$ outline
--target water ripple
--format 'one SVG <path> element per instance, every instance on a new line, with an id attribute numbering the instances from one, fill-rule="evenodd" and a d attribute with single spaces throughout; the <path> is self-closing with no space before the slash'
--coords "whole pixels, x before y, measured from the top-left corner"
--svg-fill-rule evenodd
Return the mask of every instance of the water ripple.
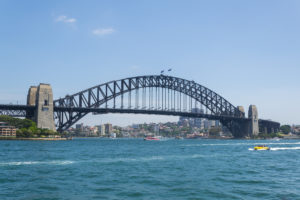
<path id="1" fill-rule="evenodd" d="M 299 159 L 300 140 L 287 141 L 281 140 L 277 142 L 269 140 L 260 141 L 242 140 L 170 140 L 162 142 L 146 142 L 140 139 L 118 140 L 86 139 L 77 139 L 68 142 L 54 143 L 19 141 L 3 141 L 0 147 L 1 156 L 0 167 L 1 200 L 40 199 L 123 199 L 127 200 L 146 199 L 174 200 L 183 199 L 255 199 L 300 199 L 300 176 Z M 249 152 L 248 149 L 258 144 L 268 144 L 274 151 L 257 152 Z"/>

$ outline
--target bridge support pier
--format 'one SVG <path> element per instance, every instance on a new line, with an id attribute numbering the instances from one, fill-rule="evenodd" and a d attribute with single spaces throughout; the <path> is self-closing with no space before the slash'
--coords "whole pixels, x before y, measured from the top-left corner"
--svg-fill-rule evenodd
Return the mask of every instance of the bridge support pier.
<path id="1" fill-rule="evenodd" d="M 35 86 L 31 86 L 28 92 L 27 99 L 27 105 L 31 106 L 35 106 L 36 104 L 36 98 L 37 88 L 39 87 Z M 31 120 L 34 121 L 35 121 L 34 116 L 34 111 L 32 112 L 33 111 L 29 112 L 27 110 L 26 117 L 26 118 Z"/>
<path id="2" fill-rule="evenodd" d="M 267 127 L 264 127 L 264 132 L 262 133 L 268 133 L 268 131 Z"/>
<path id="3" fill-rule="evenodd" d="M 261 120 L 259 124 L 260 128 L 260 131 L 266 134 L 276 133 L 279 132 L 280 128 L 280 124 L 278 123 L 272 123 L 271 121 Z"/>
<path id="4" fill-rule="evenodd" d="M 43 84 L 41 83 L 38 87 L 34 86 L 31 87 L 28 92 L 27 101 L 27 105 L 36 106 L 34 113 L 27 113 L 27 118 L 32 120 L 36 122 L 38 128 L 47 129 L 55 131 L 54 119 L 53 112 L 54 111 L 53 106 L 53 95 L 51 86 L 48 84 Z"/>
<path id="5" fill-rule="evenodd" d="M 248 126 L 249 127 L 248 130 L 248 135 L 250 136 L 254 136 L 259 134 L 259 129 L 258 114 L 257 107 L 255 105 L 251 105 L 250 104 L 248 113 L 248 117 L 250 120 Z"/>
<path id="6" fill-rule="evenodd" d="M 235 138 L 242 138 L 247 136 L 249 137 L 254 136 L 259 134 L 259 128 L 258 113 L 257 109 L 255 105 L 250 105 L 249 108 L 248 116 L 248 120 L 238 120 L 240 121 L 232 120 L 221 120 L 222 123 L 227 127 L 228 127 L 232 134 Z M 243 112 L 243 107 L 239 106 L 238 109 Z"/>
<path id="7" fill-rule="evenodd" d="M 222 124 L 226 126 L 229 129 L 232 134 L 234 138 L 243 138 L 248 135 L 248 126 L 249 126 L 247 121 L 245 121 L 241 120 L 241 121 L 230 120 L 222 119 L 224 120 L 220 120 Z"/>

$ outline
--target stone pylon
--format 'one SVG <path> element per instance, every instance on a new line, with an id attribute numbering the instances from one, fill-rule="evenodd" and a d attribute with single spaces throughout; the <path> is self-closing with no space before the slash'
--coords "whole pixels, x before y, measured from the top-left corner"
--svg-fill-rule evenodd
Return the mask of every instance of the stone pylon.
<path id="1" fill-rule="evenodd" d="M 241 112 L 241 116 L 239 117 L 245 117 L 245 111 L 243 106 L 237 106 L 237 109 Z"/>
<path id="2" fill-rule="evenodd" d="M 36 100 L 37 86 L 31 86 L 28 92 L 27 99 L 27 105 L 31 106 L 35 106 L 36 104 Z M 26 118 L 31 120 L 35 121 L 34 116 L 34 112 L 28 112 L 27 110 L 26 117 Z"/>
<path id="3" fill-rule="evenodd" d="M 248 131 L 249 135 L 258 135 L 259 133 L 259 129 L 258 114 L 257 107 L 254 105 L 250 105 L 249 107 L 248 116 L 249 120 L 250 118 L 250 122 L 248 126 Z"/>
<path id="4" fill-rule="evenodd" d="M 38 87 L 32 86 L 31 87 L 28 92 L 27 101 L 27 105 L 36 106 L 35 112 L 32 114 L 27 115 L 27 118 L 31 119 L 36 122 L 38 128 L 47 129 L 55 131 L 54 118 L 53 114 L 54 110 L 53 101 L 53 96 L 52 89 L 50 85 L 51 84 L 45 84 L 41 83 Z"/>
<path id="5" fill-rule="evenodd" d="M 35 106 L 36 102 L 36 98 L 37 88 L 39 87 L 35 86 L 31 86 L 28 92 L 27 99 L 27 105 Z"/>

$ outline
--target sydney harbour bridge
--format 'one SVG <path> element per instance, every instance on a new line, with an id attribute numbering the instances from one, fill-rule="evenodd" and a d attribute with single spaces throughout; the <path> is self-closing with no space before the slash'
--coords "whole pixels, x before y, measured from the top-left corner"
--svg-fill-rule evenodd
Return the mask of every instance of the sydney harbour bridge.
<path id="1" fill-rule="evenodd" d="M 268 133 L 279 131 L 280 123 L 269 120 L 259 119 L 256 106 L 250 104 L 247 118 L 243 106 L 235 106 L 215 92 L 193 81 L 171 76 L 161 75 L 147 75 L 127 78 L 104 83 L 65 97 L 54 100 L 52 90 L 50 84 L 42 84 L 30 87 L 28 93 L 26 105 L 20 105 L 4 104 L 0 105 L 0 115 L 7 115 L 17 117 L 25 117 L 34 120 L 39 128 L 45 128 L 55 130 L 62 132 L 69 128 L 89 113 L 95 114 L 118 113 L 147 114 L 180 116 L 198 118 L 204 118 L 212 120 L 218 120 L 231 131 L 234 137 L 238 138 L 248 136 L 257 135 L 259 132 Z"/>

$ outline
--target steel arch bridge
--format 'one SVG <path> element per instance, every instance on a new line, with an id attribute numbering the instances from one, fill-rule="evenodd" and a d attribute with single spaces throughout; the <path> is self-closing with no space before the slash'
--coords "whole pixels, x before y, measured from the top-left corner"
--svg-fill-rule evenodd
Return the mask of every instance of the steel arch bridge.
<path id="1" fill-rule="evenodd" d="M 224 98 L 215 92 L 193 81 L 188 80 L 176 77 L 161 75 L 152 75 L 150 76 L 137 76 L 109 82 L 99 85 L 66 97 L 54 101 L 56 126 L 60 132 L 67 129 L 87 114 L 91 112 L 94 113 L 132 113 L 149 114 L 172 115 L 212 119 L 221 121 L 226 126 L 238 137 L 243 126 L 239 126 L 250 120 L 245 117 L 245 113 L 241 111 Z M 265 119 L 265 123 L 269 123 Z M 205 107 L 206 112 L 203 111 Z"/>
<path id="2" fill-rule="evenodd" d="M 54 117 L 57 131 L 61 132 L 66 130 L 89 113 L 97 114 L 112 113 L 158 114 L 161 115 L 170 115 L 201 118 L 205 118 L 213 120 L 218 120 L 230 130 L 235 137 L 241 137 L 245 135 L 245 128 L 250 119 L 245 117 L 245 113 L 243 112 L 217 93 L 193 81 L 171 76 L 161 75 L 150 75 L 148 76 L 141 76 L 133 77 L 107 82 L 65 97 L 53 101 Z M 19 108 L 9 105 L 0 105 L 0 114 L 3 113 L 19 116 L 25 113 L 28 115 L 33 115 L 35 106 L 19 106 Z M 279 123 L 267 120 L 258 120 L 261 128 L 276 129 L 280 127 Z"/>

